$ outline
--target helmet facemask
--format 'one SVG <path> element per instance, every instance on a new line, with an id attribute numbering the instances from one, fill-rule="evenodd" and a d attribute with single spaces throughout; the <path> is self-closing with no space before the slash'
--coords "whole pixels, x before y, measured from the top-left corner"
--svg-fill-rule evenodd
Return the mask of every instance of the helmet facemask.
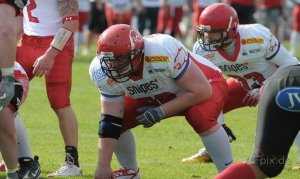
<path id="1" fill-rule="evenodd" d="M 110 78 L 119 83 L 122 83 L 128 81 L 132 76 L 133 75 L 137 75 L 139 70 L 140 69 L 134 67 L 140 65 L 135 65 L 135 63 L 140 63 L 141 61 L 143 52 L 140 50 L 133 50 L 128 53 L 123 55 L 115 55 L 111 52 L 102 52 L 99 54 L 97 54 L 97 56 L 100 61 L 100 65 L 102 69 L 103 72 Z"/>
<path id="2" fill-rule="evenodd" d="M 227 31 L 223 29 L 219 30 L 212 30 L 208 27 L 204 26 L 198 26 L 197 29 L 197 34 L 198 32 L 197 39 L 197 40 L 201 48 L 206 51 L 215 51 L 219 49 L 222 49 L 230 44 L 233 40 L 228 38 L 228 33 Z M 218 33 L 220 34 L 218 39 L 212 39 L 208 38 L 208 33 L 213 33 L 217 34 Z"/>

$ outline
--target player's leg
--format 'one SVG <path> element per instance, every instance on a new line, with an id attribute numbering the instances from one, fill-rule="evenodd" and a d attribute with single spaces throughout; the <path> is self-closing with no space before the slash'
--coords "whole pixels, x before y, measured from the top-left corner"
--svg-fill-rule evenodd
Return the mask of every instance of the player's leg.
<path id="1" fill-rule="evenodd" d="M 115 171 L 114 170 L 114 175 L 116 178 L 121 177 L 128 177 L 139 178 L 140 176 L 140 171 L 138 167 L 136 156 L 136 146 L 134 137 L 130 130 L 130 129 L 135 127 L 135 126 L 139 125 L 136 119 L 137 116 L 141 114 L 142 113 L 137 111 L 137 109 L 146 105 L 145 103 L 137 100 L 135 100 L 127 96 L 125 98 L 125 105 L 123 122 L 122 127 L 122 133 L 119 139 L 114 152 L 117 158 L 120 165 L 120 169 Z"/>
<path id="2" fill-rule="evenodd" d="M 258 120 L 255 142 L 255 149 L 249 161 L 245 164 L 240 163 L 234 164 L 216 177 L 218 179 L 245 178 L 259 178 L 274 177 L 280 174 L 283 169 L 287 159 L 290 148 L 300 128 L 300 124 L 299 117 L 300 119 L 299 101 L 298 101 L 300 89 L 299 87 L 300 83 L 300 73 L 299 67 L 291 71 L 277 74 L 277 78 L 273 81 L 267 83 L 261 96 L 261 99 L 259 107 Z M 285 76 L 285 74 L 290 74 L 289 78 L 284 77 L 282 79 L 281 76 Z M 286 87 L 288 86 L 294 86 L 292 87 Z"/>
<path id="3" fill-rule="evenodd" d="M 295 143 L 298 149 L 297 153 L 298 157 L 297 155 L 298 159 L 296 160 L 298 160 L 297 164 L 291 169 L 296 170 L 300 170 L 300 133 L 299 131 L 295 139 Z"/>
<path id="4" fill-rule="evenodd" d="M 72 67 L 73 57 L 73 42 L 69 42 L 69 44 L 55 59 L 54 65 L 49 73 L 46 77 L 46 86 L 48 98 L 49 101 L 58 118 L 60 130 L 64 141 L 66 155 L 65 162 L 60 169 L 48 175 L 48 177 L 63 176 L 78 176 L 82 175 L 82 171 L 79 164 L 77 146 L 78 148 L 78 128 L 77 119 L 75 114 L 71 106 L 70 98 L 71 84 Z"/>
<path id="5" fill-rule="evenodd" d="M 225 130 L 218 124 L 217 119 L 219 115 L 222 110 L 227 94 L 227 85 L 223 82 L 211 82 L 213 94 L 207 101 L 197 105 L 190 107 L 187 111 L 185 116 L 187 120 L 194 129 L 200 136 L 204 144 L 216 166 L 219 172 L 223 170 L 232 163 L 233 159 L 229 141 L 226 134 Z"/>

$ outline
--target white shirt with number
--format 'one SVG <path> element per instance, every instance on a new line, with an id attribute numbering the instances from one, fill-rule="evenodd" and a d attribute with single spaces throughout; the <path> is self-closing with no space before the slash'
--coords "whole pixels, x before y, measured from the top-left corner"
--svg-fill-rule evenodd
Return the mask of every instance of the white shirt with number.
<path id="1" fill-rule="evenodd" d="M 23 11 L 23 18 L 24 16 L 23 24 L 24 32 L 26 35 L 33 36 L 52 36 L 56 34 L 58 30 L 62 25 L 62 17 L 59 13 L 58 8 L 58 1 L 56 0 L 30 0 L 24 8 Z"/>

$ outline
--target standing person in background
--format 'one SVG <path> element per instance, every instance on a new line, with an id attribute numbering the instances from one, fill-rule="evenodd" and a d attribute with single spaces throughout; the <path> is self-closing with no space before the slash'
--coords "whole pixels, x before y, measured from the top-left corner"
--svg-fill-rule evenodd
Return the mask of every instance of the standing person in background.
<path id="1" fill-rule="evenodd" d="M 16 50 L 17 32 L 15 26 L 15 16 L 20 13 L 27 2 L 26 0 L 22 1 L 22 0 L 13 1 L 5 0 L 0 0 L 0 62 L 1 77 L 0 88 L 0 141 L 0 149 L 2 153 L 3 158 L 7 165 L 7 179 L 18 179 L 18 152 L 17 137 L 13 119 L 6 116 L 11 114 L 7 107 L 11 100 L 14 96 L 15 88 L 14 68 L 14 64 L 16 57 Z"/>
<path id="2" fill-rule="evenodd" d="M 258 22 L 270 29 L 274 35 L 278 38 L 279 38 L 279 28 L 283 21 L 285 12 L 285 4 L 284 0 L 259 0 L 258 5 Z"/>
<path id="3" fill-rule="evenodd" d="M 158 17 L 158 21 L 157 32 L 159 33 L 163 33 L 168 34 L 174 37 L 182 37 L 182 35 L 181 31 L 179 27 L 179 23 L 181 22 L 183 15 L 183 7 L 186 3 L 187 5 L 187 0 L 162 0 L 162 4 L 159 11 Z"/>
<path id="4" fill-rule="evenodd" d="M 258 104 L 260 97 L 260 88 L 277 70 L 286 66 L 295 65 L 299 63 L 297 58 L 289 54 L 285 47 L 279 42 L 269 29 L 259 24 L 239 25 L 238 16 L 236 12 L 230 5 L 222 3 L 216 3 L 207 7 L 200 16 L 199 21 L 199 26 L 197 27 L 198 35 L 197 41 L 194 45 L 193 51 L 198 54 L 208 59 L 222 70 L 223 74 L 229 77 L 227 81 L 229 88 L 229 92 L 223 110 L 224 113 L 243 107 L 254 107 Z M 183 162 L 190 163 L 203 163 L 211 161 L 208 152 L 203 148 L 196 154 L 188 158 L 183 159 Z M 225 124 L 221 117 L 219 123 L 222 124 L 230 138 L 234 139 L 235 137 L 230 129 Z"/>
<path id="5" fill-rule="evenodd" d="M 98 35 L 100 34 L 108 27 L 105 15 L 104 2 L 103 4 L 102 0 L 90 0 L 91 2 L 91 10 L 89 14 L 88 23 L 88 27 L 84 34 L 82 55 L 85 56 L 89 55 L 90 53 L 90 47 L 93 42 L 96 41 Z M 91 53 L 94 54 L 95 52 Z"/>
<path id="6" fill-rule="evenodd" d="M 119 177 L 141 178 L 136 158 L 135 141 L 130 129 L 140 125 L 149 128 L 164 119 L 177 115 L 184 116 L 203 142 L 210 152 L 219 173 L 230 165 L 233 159 L 229 142 L 223 128 L 219 126 L 216 120 L 222 109 L 227 93 L 227 84 L 219 69 L 206 59 L 187 50 L 183 44 L 171 36 L 164 34 L 155 34 L 144 37 L 133 27 L 125 24 L 117 24 L 106 29 L 99 37 L 97 45 L 97 55 L 91 63 L 89 73 L 92 80 L 101 92 L 101 119 L 99 123 L 99 156 L 94 179 L 103 179 Z M 122 168 L 112 173 L 111 162 L 114 151 Z"/>
<path id="7" fill-rule="evenodd" d="M 240 25 L 241 24 L 251 24 L 256 23 L 255 19 L 254 18 L 254 14 L 256 10 L 256 1 L 258 0 L 221 0 L 221 2 L 226 3 L 232 6 L 236 11 L 238 15 Z"/>
<path id="8" fill-rule="evenodd" d="M 23 25 L 24 33 L 17 48 L 17 60 L 25 70 L 30 81 L 34 77 L 45 77 L 46 87 L 48 99 L 52 108 L 58 117 L 60 130 L 64 141 L 66 154 L 64 163 L 59 170 L 48 175 L 49 177 L 66 176 L 79 176 L 83 174 L 80 165 L 79 167 L 78 153 L 77 149 L 78 145 L 78 126 L 76 117 L 71 106 L 70 98 L 72 79 L 72 64 L 74 56 L 74 42 L 73 33 L 77 30 L 78 24 L 78 4 L 77 0 L 30 0 L 23 11 Z"/>
<path id="9" fill-rule="evenodd" d="M 246 163 L 237 163 L 230 166 L 217 176 L 214 179 L 259 179 L 276 177 L 281 173 L 287 160 L 289 151 L 297 134 L 300 129 L 300 105 L 299 101 L 300 95 L 300 65 L 293 65 L 295 66 L 290 66 L 279 69 L 266 83 L 262 89 L 261 100 L 259 107 L 255 143 L 255 147 L 251 157 Z"/>
<path id="10" fill-rule="evenodd" d="M 138 30 L 142 33 L 140 34 L 144 34 L 144 30 L 147 28 L 149 29 L 149 34 L 153 34 L 156 33 L 157 28 L 158 16 L 159 9 L 161 6 L 162 2 L 161 1 L 163 0 L 137 0 L 137 10 L 138 26 Z M 149 27 L 145 27 L 148 22 L 150 24 Z"/>
<path id="11" fill-rule="evenodd" d="M 79 22 L 78 29 L 74 34 L 74 45 L 75 49 L 74 52 L 76 56 L 78 53 L 78 51 L 81 46 L 83 42 L 83 34 L 86 29 L 86 25 L 88 21 L 90 9 L 91 9 L 91 4 L 90 0 L 80 0 L 78 1 L 79 7 Z"/>
<path id="12" fill-rule="evenodd" d="M 108 24 L 108 26 L 111 26 L 115 24 L 127 24 L 131 25 L 132 19 L 134 14 L 133 11 L 133 0 L 105 0 L 105 12 L 106 20 Z"/>
<path id="13" fill-rule="evenodd" d="M 290 38 L 290 52 L 292 55 L 296 55 L 296 50 L 297 52 L 298 45 L 300 41 L 300 0 L 293 0 L 294 4 L 293 15 L 293 29 Z"/>
<path id="14" fill-rule="evenodd" d="M 196 41 L 197 35 L 197 31 L 196 31 L 199 21 L 199 19 L 200 15 L 205 8 L 210 5 L 214 3 L 216 3 L 220 1 L 218 0 L 193 0 L 193 23 L 192 34 L 192 38 L 193 42 Z"/>

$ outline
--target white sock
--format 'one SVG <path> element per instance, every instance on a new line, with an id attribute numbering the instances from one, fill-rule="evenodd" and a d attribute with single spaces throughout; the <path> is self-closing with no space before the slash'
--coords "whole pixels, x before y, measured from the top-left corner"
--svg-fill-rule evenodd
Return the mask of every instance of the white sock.
<path id="1" fill-rule="evenodd" d="M 210 135 L 206 136 L 200 136 L 205 147 L 216 166 L 219 173 L 221 172 L 233 162 L 233 158 L 231 149 L 229 141 L 226 133 L 222 126 L 217 131 Z"/>
<path id="2" fill-rule="evenodd" d="M 136 146 L 134 137 L 131 131 L 132 130 L 127 130 L 126 132 L 122 133 L 119 139 L 116 147 L 114 152 L 121 166 L 126 168 L 128 169 L 132 169 L 136 170 L 138 169 L 136 157 Z"/>
<path id="3" fill-rule="evenodd" d="M 223 112 L 223 110 L 219 115 L 217 119 L 218 123 L 221 125 L 225 124 Z"/>
<path id="4" fill-rule="evenodd" d="M 32 155 L 28 138 L 27 133 L 25 126 L 22 121 L 18 113 L 17 112 L 14 119 L 17 136 L 18 144 L 19 159 L 21 157 L 28 157 L 33 158 Z"/>
<path id="5" fill-rule="evenodd" d="M 300 32 L 298 32 L 293 30 L 291 33 L 290 42 L 290 52 L 294 57 L 296 54 L 297 48 L 300 38 Z"/>

